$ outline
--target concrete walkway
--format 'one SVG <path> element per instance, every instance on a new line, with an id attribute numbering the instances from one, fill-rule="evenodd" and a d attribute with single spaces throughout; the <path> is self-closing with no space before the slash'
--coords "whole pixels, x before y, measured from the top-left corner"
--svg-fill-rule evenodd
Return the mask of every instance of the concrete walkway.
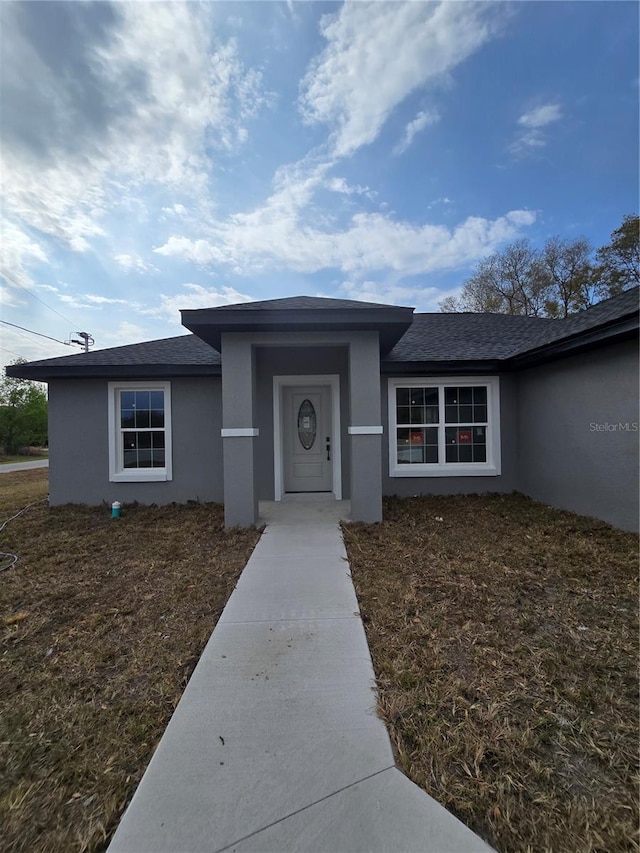
<path id="1" fill-rule="evenodd" d="M 49 460 L 46 459 L 30 461 L 16 463 L 10 463 L 0 464 L 0 473 L 6 473 L 32 469 L 49 467 Z"/>
<path id="2" fill-rule="evenodd" d="M 109 848 L 109 853 L 211 853 L 257 851 L 264 853 L 346 853 L 350 851 L 437 853 L 490 850 L 480 839 L 396 769 L 386 729 L 375 713 L 374 673 L 337 521 L 348 513 L 348 502 L 314 500 L 261 504 L 261 514 L 267 526 L 224 611 Z"/>

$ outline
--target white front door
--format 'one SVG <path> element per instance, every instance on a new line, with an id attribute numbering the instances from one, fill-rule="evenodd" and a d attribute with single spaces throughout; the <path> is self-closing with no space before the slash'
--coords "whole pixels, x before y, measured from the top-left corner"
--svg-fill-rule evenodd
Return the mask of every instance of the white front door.
<path id="1" fill-rule="evenodd" d="M 302 387 L 286 386 L 283 390 L 283 454 L 284 492 L 331 492 L 333 487 L 332 476 L 331 388 L 327 386 Z"/>

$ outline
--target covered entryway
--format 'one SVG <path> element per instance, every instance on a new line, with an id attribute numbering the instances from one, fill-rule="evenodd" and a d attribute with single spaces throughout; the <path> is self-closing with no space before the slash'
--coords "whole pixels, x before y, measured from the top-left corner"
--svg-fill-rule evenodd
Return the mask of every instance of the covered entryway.
<path id="1" fill-rule="evenodd" d="M 284 387 L 283 392 L 283 409 L 282 413 L 283 429 L 283 457 L 284 491 L 289 493 L 312 492 L 330 492 L 332 488 L 332 476 L 331 453 L 332 449 L 331 406 L 331 390 L 327 385 L 315 388 L 295 387 Z"/>
<path id="2" fill-rule="evenodd" d="M 269 465 L 268 450 L 273 447 L 274 500 L 279 502 L 286 494 L 332 494 L 336 501 L 342 500 L 342 467 L 340 418 L 345 422 L 344 436 L 349 446 L 349 491 L 352 519 L 373 523 L 382 519 L 382 446 L 380 356 L 389 352 L 406 332 L 412 321 L 413 309 L 317 297 L 296 297 L 181 312 L 184 325 L 220 352 L 222 368 L 222 422 L 225 522 L 227 526 L 256 524 L 258 517 L 258 491 Z M 302 363 L 292 361 L 289 376 L 274 375 L 271 400 L 264 372 L 259 382 L 260 361 L 268 350 L 302 349 L 308 349 L 313 358 L 300 360 L 318 364 L 318 375 L 308 375 Z M 273 405 L 273 443 L 260 441 L 270 401 Z M 337 348 L 345 352 L 345 369 L 335 376 L 329 365 Z M 340 396 L 341 376 L 344 400 Z"/>

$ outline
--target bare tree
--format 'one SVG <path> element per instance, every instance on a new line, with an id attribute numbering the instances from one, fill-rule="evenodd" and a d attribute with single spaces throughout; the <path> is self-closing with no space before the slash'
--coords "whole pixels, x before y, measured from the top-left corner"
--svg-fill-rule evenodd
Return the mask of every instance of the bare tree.
<path id="1" fill-rule="evenodd" d="M 571 241 L 563 240 L 557 235 L 548 240 L 544 247 L 541 258 L 545 273 L 552 284 L 551 290 L 545 308 L 545 315 L 552 317 L 564 317 L 593 305 L 595 301 L 595 283 L 591 261 L 592 248 L 587 240 L 581 237 Z"/>
<path id="2" fill-rule="evenodd" d="M 597 265 L 592 262 L 592 248 L 587 239 L 580 237 L 570 240 L 555 236 L 548 239 L 542 250 L 535 249 L 526 238 L 519 240 L 479 262 L 472 275 L 464 285 L 459 297 L 449 297 L 440 303 L 440 310 L 446 312 L 498 313 L 533 316 L 564 317 L 589 307 L 601 299 L 613 296 L 625 289 L 640 284 L 640 218 L 636 215 L 624 216 L 621 226 L 611 233 L 611 242 L 596 251 Z"/>
<path id="3" fill-rule="evenodd" d="M 459 298 L 452 296 L 448 296 L 439 302 L 440 311 L 444 313 L 457 313 L 462 312 L 465 310 L 462 306 Z"/>
<path id="4" fill-rule="evenodd" d="M 603 297 L 612 296 L 628 288 L 640 284 L 640 218 L 633 214 L 624 216 L 621 226 L 612 232 L 610 243 L 598 249 L 596 256 L 598 265 L 599 283 L 599 288 Z"/>
<path id="5" fill-rule="evenodd" d="M 441 310 L 499 313 L 537 316 L 543 314 L 550 284 L 539 254 L 530 244 L 528 240 L 524 239 L 515 242 L 507 247 L 504 251 L 494 254 L 479 262 L 474 273 L 464 286 L 458 300 L 450 297 L 441 304 Z"/>
<path id="6" fill-rule="evenodd" d="M 506 248 L 499 259 L 504 278 L 515 293 L 515 304 L 520 310 L 508 312 L 540 317 L 544 312 L 545 301 L 548 297 L 551 283 L 545 272 L 540 252 L 533 248 L 528 240 L 523 239 L 515 242 Z"/>

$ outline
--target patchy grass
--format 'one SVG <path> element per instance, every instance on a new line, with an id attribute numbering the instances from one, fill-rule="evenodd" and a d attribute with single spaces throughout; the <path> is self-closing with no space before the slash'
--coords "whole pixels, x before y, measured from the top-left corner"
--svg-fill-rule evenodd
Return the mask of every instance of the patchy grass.
<path id="1" fill-rule="evenodd" d="M 400 766 L 405 773 L 502 853 L 638 850 L 638 622 L 638 539 L 603 523 L 546 507 L 519 495 L 387 499 L 383 524 L 343 524 L 345 540 L 376 672 L 379 691 L 379 709 L 395 745 Z"/>
<path id="2" fill-rule="evenodd" d="M 158 507 L 124 506 L 121 519 L 111 519 L 108 508 L 72 506 L 50 508 L 42 501 L 11 522 L 0 535 L 0 549 L 20 554 L 18 565 L 0 574 L 0 629 L 3 634 L 0 683 L 0 823 L 4 851 L 103 851 L 151 756 L 209 636 L 259 535 L 256 530 L 224 530 L 221 506 L 212 504 Z M 47 493 L 47 469 L 0 475 L 0 522 Z"/>

